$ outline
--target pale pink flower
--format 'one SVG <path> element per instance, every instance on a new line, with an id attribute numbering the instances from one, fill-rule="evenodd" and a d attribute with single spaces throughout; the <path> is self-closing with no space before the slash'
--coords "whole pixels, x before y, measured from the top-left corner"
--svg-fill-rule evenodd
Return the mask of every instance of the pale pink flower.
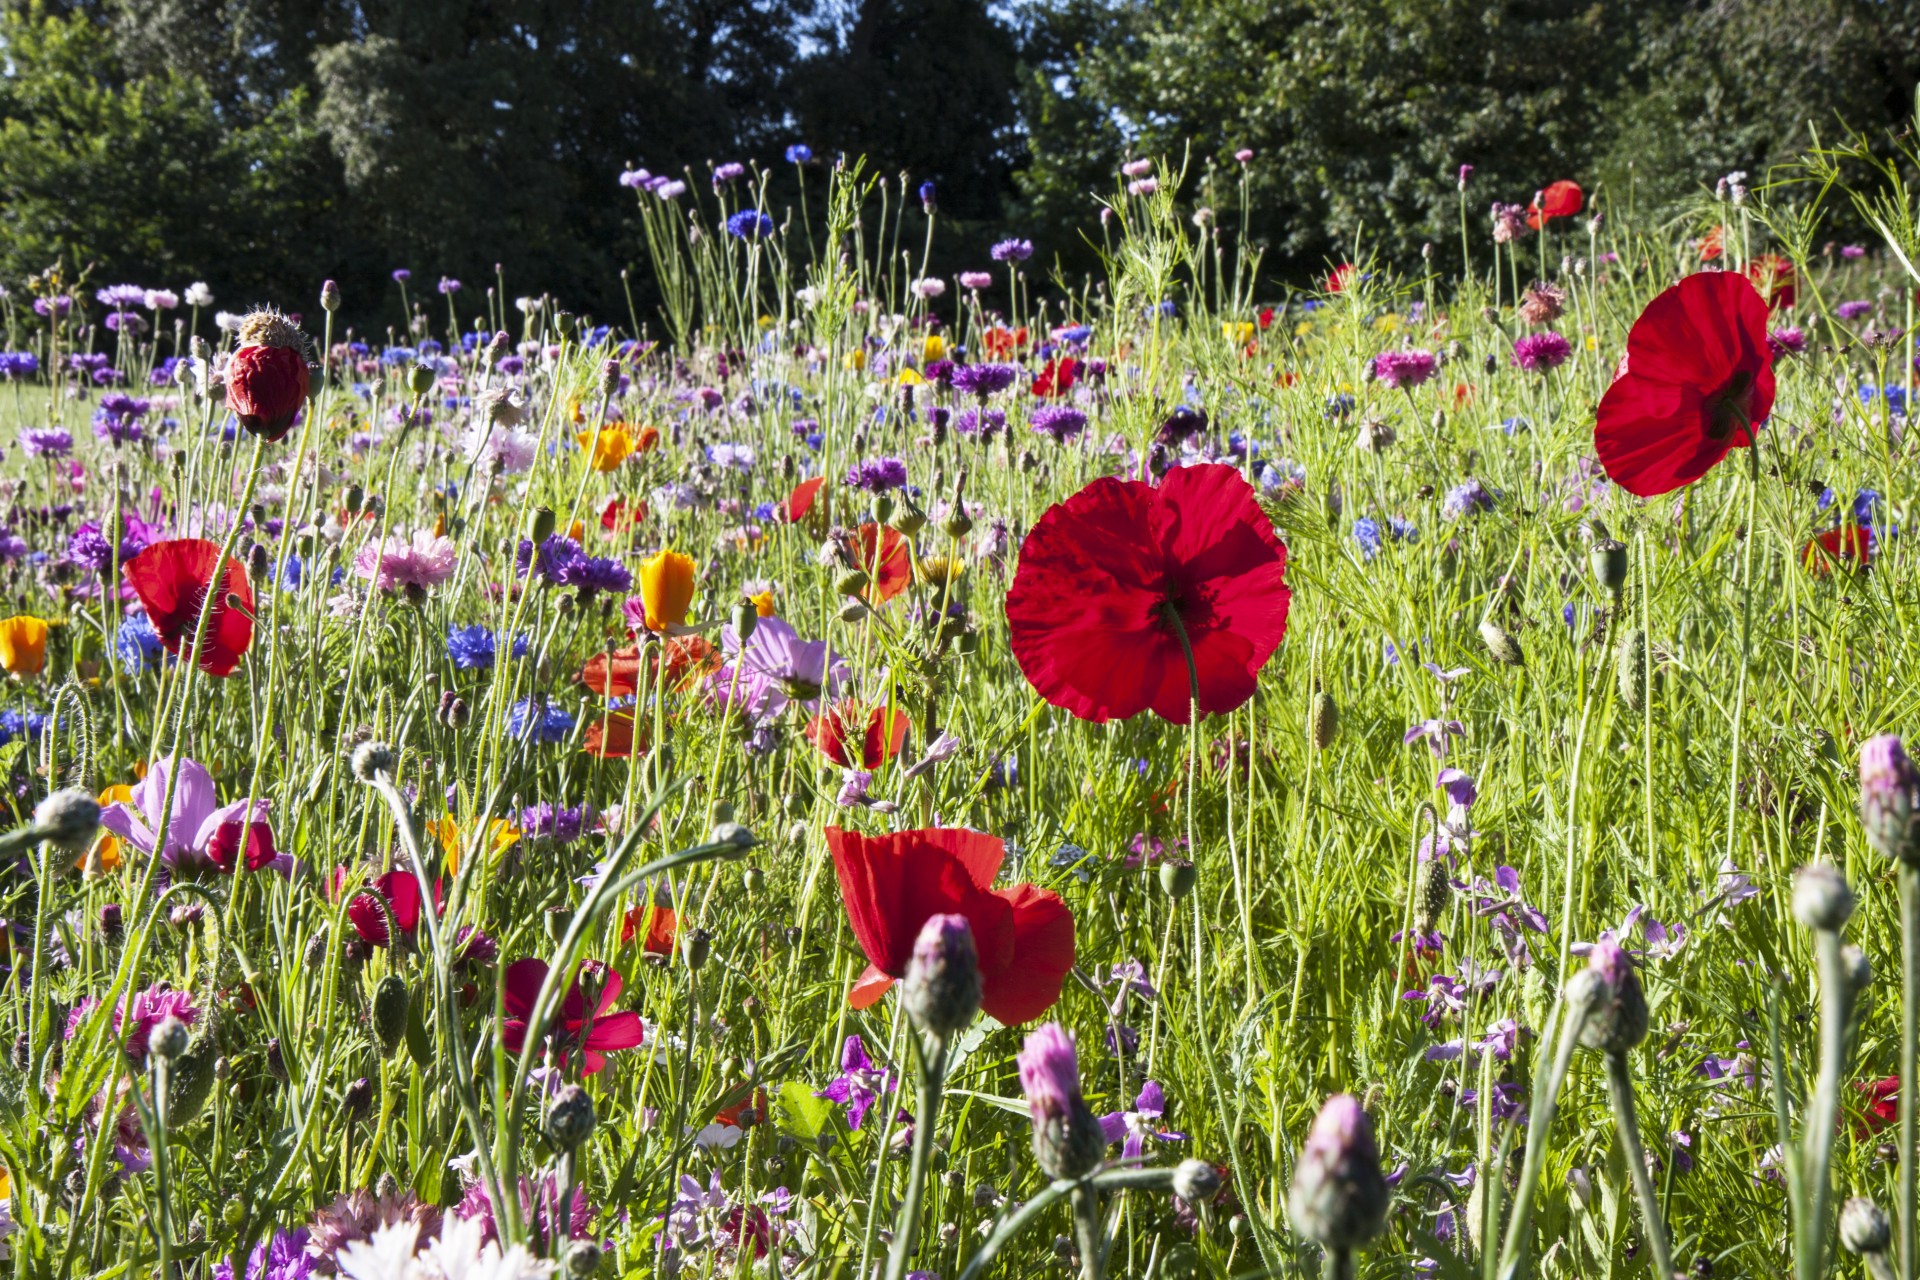
<path id="1" fill-rule="evenodd" d="M 381 591 L 390 592 L 412 586 L 425 590 L 444 583 L 452 576 L 457 558 L 457 549 L 452 541 L 429 530 L 416 530 L 408 542 L 392 535 L 363 545 L 356 556 L 354 566 L 356 576 L 372 582 Z"/>

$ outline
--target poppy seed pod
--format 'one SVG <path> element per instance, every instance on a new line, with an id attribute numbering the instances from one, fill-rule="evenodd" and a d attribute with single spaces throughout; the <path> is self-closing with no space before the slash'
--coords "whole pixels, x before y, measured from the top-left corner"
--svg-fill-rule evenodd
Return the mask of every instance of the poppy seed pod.
<path id="1" fill-rule="evenodd" d="M 370 1021 L 383 1056 L 391 1056 L 398 1046 L 405 1032 L 411 995 L 404 980 L 400 975 L 390 973 L 377 984 L 371 1002 Z"/>
<path id="2" fill-rule="evenodd" d="M 1587 969 L 1568 983 L 1567 993 L 1570 1000 L 1591 999 L 1593 1011 L 1582 1032 L 1581 1041 L 1585 1045 L 1611 1053 L 1626 1053 L 1646 1038 L 1649 1026 L 1649 1009 L 1629 955 L 1612 940 L 1597 942 L 1589 953 Z"/>
<path id="3" fill-rule="evenodd" d="M 1035 1154 L 1042 1171 L 1055 1180 L 1079 1178 L 1100 1164 L 1107 1145 L 1100 1123 L 1082 1097 L 1074 1040 L 1062 1028 L 1049 1022 L 1028 1035 L 1018 1056 L 1020 1078 L 1029 1104 Z"/>
<path id="4" fill-rule="evenodd" d="M 551 508 L 543 506 L 534 510 L 530 532 L 530 538 L 537 548 L 553 535 L 557 526 L 557 517 Z"/>
<path id="5" fill-rule="evenodd" d="M 1358 1100 L 1347 1094 L 1337 1094 L 1327 1100 L 1313 1125 L 1296 1164 L 1288 1198 L 1289 1217 L 1300 1235 L 1333 1251 L 1349 1251 L 1370 1241 L 1384 1229 L 1391 1193 L 1381 1169 L 1369 1119 Z"/>
<path id="6" fill-rule="evenodd" d="M 432 366 L 424 364 L 415 364 L 408 371 L 408 388 L 415 396 L 423 396 L 432 391 L 438 379 L 437 373 Z"/>
<path id="7" fill-rule="evenodd" d="M 1621 700 L 1630 710 L 1638 711 L 1642 708 L 1647 690 L 1647 644 L 1645 632 L 1633 628 L 1622 636 L 1615 654 L 1615 666 L 1616 682 Z"/>
<path id="8" fill-rule="evenodd" d="M 590 1138 L 596 1125 L 595 1111 L 591 1098 L 583 1088 L 576 1084 L 563 1085 L 555 1095 L 547 1110 L 544 1122 L 544 1131 L 549 1140 L 558 1150 L 567 1151 L 575 1149 Z"/>
<path id="9" fill-rule="evenodd" d="M 971 925 L 963 914 L 944 913 L 930 916 L 917 935 L 902 987 L 903 1002 L 916 1027 L 943 1040 L 970 1025 L 978 1010 L 983 990 Z"/>
<path id="10" fill-rule="evenodd" d="M 703 929 L 696 929 L 687 934 L 681 942 L 682 957 L 688 968 L 696 971 L 704 967 L 709 957 L 711 948 L 711 933 Z"/>
<path id="11" fill-rule="evenodd" d="M 94 797 L 77 788 L 64 788 L 50 795 L 34 809 L 34 823 L 42 839 L 64 853 L 80 854 L 91 844 L 99 827 L 101 809 Z"/>
<path id="12" fill-rule="evenodd" d="M 1339 714 L 1337 704 L 1331 695 L 1324 691 L 1316 691 L 1311 697 L 1308 720 L 1308 731 L 1309 739 L 1315 748 L 1323 751 L 1330 747 L 1337 736 L 1339 725 Z"/>
<path id="13" fill-rule="evenodd" d="M 1167 858 L 1162 861 L 1159 870 L 1159 879 L 1163 892 L 1175 900 L 1183 899 L 1191 893 L 1197 882 L 1197 868 L 1191 861 L 1177 858 Z"/>
<path id="14" fill-rule="evenodd" d="M 1481 622 L 1478 629 L 1479 634 L 1489 653 L 1495 661 L 1508 666 L 1524 666 L 1524 657 L 1518 639 L 1488 619 Z"/>
<path id="15" fill-rule="evenodd" d="M 1792 896 L 1792 908 L 1795 918 L 1805 927 L 1835 933 L 1843 927 L 1854 911 L 1856 899 L 1841 872 L 1829 864 L 1812 864 L 1802 867 L 1795 873 Z"/>
<path id="16" fill-rule="evenodd" d="M 1628 574 L 1628 561 L 1626 544 L 1607 536 L 1595 540 L 1590 549 L 1590 566 L 1595 579 L 1610 595 L 1618 597 L 1624 589 Z"/>
<path id="17" fill-rule="evenodd" d="M 1861 820 L 1869 845 L 1883 856 L 1910 866 L 1920 866 L 1920 777 L 1897 735 L 1880 735 L 1866 742 L 1861 749 L 1859 768 Z"/>
<path id="18" fill-rule="evenodd" d="M 740 644 L 744 646 L 756 629 L 759 619 L 758 609 L 751 600 L 742 599 L 735 604 L 731 612 L 731 624 Z"/>
<path id="19" fill-rule="evenodd" d="M 1839 1232 L 1842 1245 L 1850 1252 L 1859 1255 L 1873 1255 L 1886 1253 L 1891 1244 L 1891 1230 L 1888 1218 L 1869 1197 L 1854 1197 L 1846 1201 L 1841 1208 L 1839 1220 Z"/>

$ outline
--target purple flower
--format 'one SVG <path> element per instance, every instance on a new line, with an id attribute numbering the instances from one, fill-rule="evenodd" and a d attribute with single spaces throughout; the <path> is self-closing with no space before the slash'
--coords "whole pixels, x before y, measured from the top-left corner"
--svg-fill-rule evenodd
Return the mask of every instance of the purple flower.
<path id="1" fill-rule="evenodd" d="M 271 834 L 251 829 L 256 824 L 265 827 L 271 804 L 265 799 L 241 800 L 220 807 L 211 774 L 198 761 L 177 760 L 178 780 L 174 783 L 170 820 L 166 820 L 166 840 L 160 856 L 167 866 L 179 871 L 219 869 L 211 850 L 216 838 L 232 839 L 232 832 L 222 837 L 222 827 L 242 827 L 242 849 Z M 176 757 L 162 757 L 132 789 L 132 803 L 116 802 L 101 810 L 100 825 L 141 852 L 154 853 L 160 827 L 168 812 L 165 808 L 169 775 L 176 770 Z M 286 855 L 278 855 L 274 865 L 289 869 L 292 863 Z"/>
<path id="2" fill-rule="evenodd" d="M 1474 779 L 1463 771 L 1456 768 L 1441 769 L 1435 784 L 1447 792 L 1451 804 L 1463 808 L 1470 807 L 1478 799 Z"/>
<path id="3" fill-rule="evenodd" d="M 712 172 L 712 183 L 717 187 L 723 184 L 734 182 L 745 176 L 746 168 L 744 164 L 737 162 L 729 162 L 718 165 Z"/>
<path id="4" fill-rule="evenodd" d="M 1006 263 L 1025 261 L 1032 256 L 1033 246 L 1030 241 L 1022 239 L 1009 239 L 993 244 L 989 255 L 996 261 Z"/>
<path id="5" fill-rule="evenodd" d="M 1571 343 L 1562 335 L 1551 330 L 1519 337 L 1513 345 L 1512 360 L 1514 365 L 1528 372 L 1546 372 L 1561 366 L 1572 354 Z"/>
<path id="6" fill-rule="evenodd" d="M 1418 349 L 1379 353 L 1373 360 L 1374 379 L 1393 389 L 1408 389 L 1419 386 L 1431 378 L 1438 366 L 1433 352 Z"/>
<path id="7" fill-rule="evenodd" d="M 1843 320 L 1852 321 L 1863 318 L 1872 313 L 1873 305 L 1870 301 L 1855 300 L 1839 303 L 1835 309 L 1837 315 Z"/>
<path id="8" fill-rule="evenodd" d="M 962 412 L 953 418 L 953 428 L 964 435 L 980 435 L 983 439 L 990 440 L 1005 428 L 1006 416 L 1003 411 L 991 409 L 970 410 Z"/>
<path id="9" fill-rule="evenodd" d="M 891 1073 L 876 1070 L 867 1054 L 861 1035 L 849 1035 L 844 1042 L 841 1061 L 842 1073 L 814 1096 L 847 1106 L 849 1127 L 854 1130 L 860 1129 L 867 1114 L 883 1093 L 893 1092 L 896 1086 Z"/>
<path id="10" fill-rule="evenodd" d="M 63 457 L 71 453 L 73 446 L 73 438 L 70 432 L 61 428 L 29 427 L 19 432 L 18 441 L 23 452 L 29 457 Z"/>
<path id="11" fill-rule="evenodd" d="M 907 482 L 907 470 L 905 462 L 898 458 L 883 456 L 864 460 L 849 470 L 845 482 L 850 486 L 874 493 L 885 492 L 903 487 Z"/>
<path id="12" fill-rule="evenodd" d="M 458 292 L 463 288 L 462 284 L 458 279 L 442 276 L 438 283 L 438 292 L 444 296 L 449 296 Z"/>
<path id="13" fill-rule="evenodd" d="M 142 286 L 130 284 L 119 284 L 102 288 L 96 292 L 96 298 L 102 305 L 115 310 L 143 306 L 147 290 Z"/>
<path id="14" fill-rule="evenodd" d="M 988 272 L 971 272 L 963 271 L 958 274 L 957 279 L 960 285 L 964 288 L 975 291 L 992 287 L 994 283 L 994 276 Z"/>
<path id="15" fill-rule="evenodd" d="M 518 824 L 524 834 L 531 840 L 545 840 L 557 847 L 573 843 L 592 825 L 597 816 L 591 806 L 557 807 L 543 801 L 520 812 Z"/>
<path id="16" fill-rule="evenodd" d="M 317 1274 L 319 1259 L 307 1253 L 309 1233 L 305 1227 L 289 1231 L 276 1229 L 270 1239 L 256 1245 L 249 1258 L 243 1274 L 237 1273 L 230 1258 L 216 1263 L 212 1269 L 212 1280 L 307 1280 Z"/>
<path id="17" fill-rule="evenodd" d="M 1806 345 L 1806 336 L 1799 327 L 1784 327 L 1771 331 L 1768 335 L 1768 343 L 1773 355 L 1777 358 L 1788 355 L 1796 355 L 1804 352 Z"/>
<path id="18" fill-rule="evenodd" d="M 826 641 L 804 641 L 784 619 L 770 617 L 761 619 L 743 646 L 736 630 L 730 624 L 722 631 L 722 648 L 727 661 L 709 676 L 703 689 L 711 703 L 726 702 L 737 681 L 737 702 L 756 721 L 772 720 L 793 701 L 811 706 L 823 697 L 834 698 L 851 675 L 847 662 L 832 651 Z"/>
<path id="19" fill-rule="evenodd" d="M 1494 497 L 1478 479 L 1470 479 L 1448 490 L 1443 500 L 1441 510 L 1443 517 L 1451 520 L 1482 511 L 1491 511 L 1494 506 Z"/>
<path id="20" fill-rule="evenodd" d="M 957 366 L 952 370 L 952 387 L 961 393 L 984 398 L 1005 390 L 1021 376 L 1022 370 L 1016 365 L 978 364 Z"/>
<path id="21" fill-rule="evenodd" d="M 1407 731 L 1403 739 L 1406 745 L 1425 738 L 1436 759 L 1444 759 L 1448 752 L 1450 738 L 1465 735 L 1464 725 L 1459 720 L 1447 720 L 1429 719 L 1416 724 Z"/>
<path id="22" fill-rule="evenodd" d="M 149 1051 L 148 1040 L 154 1028 L 167 1018 L 172 1017 L 189 1026 L 196 1024 L 199 1014 L 187 992 L 174 990 L 163 984 L 157 983 L 129 997 L 123 994 L 114 1014 L 113 1023 L 116 1036 L 130 1058 L 144 1063 Z M 64 1038 L 70 1041 L 77 1035 L 89 1016 L 98 1008 L 98 1000 L 88 996 L 68 1014 Z"/>
<path id="23" fill-rule="evenodd" d="M 1050 436 L 1057 443 L 1064 443 L 1078 436 L 1088 423 L 1087 415 L 1082 411 L 1063 405 L 1048 405 L 1035 410 L 1030 416 L 1030 429 L 1034 432 Z"/>
<path id="24" fill-rule="evenodd" d="M 1164 1116 L 1166 1105 L 1163 1089 L 1156 1081 L 1149 1079 L 1144 1084 L 1131 1111 L 1109 1113 L 1100 1117 L 1100 1123 L 1107 1145 L 1122 1141 L 1122 1157 L 1129 1160 L 1141 1158 L 1147 1138 L 1163 1142 L 1184 1141 L 1184 1134 L 1161 1128 L 1158 1123 Z"/>
<path id="25" fill-rule="evenodd" d="M 411 279 L 411 273 L 409 269 L 403 268 L 393 269 L 391 274 L 392 278 L 395 282 L 403 285 Z"/>

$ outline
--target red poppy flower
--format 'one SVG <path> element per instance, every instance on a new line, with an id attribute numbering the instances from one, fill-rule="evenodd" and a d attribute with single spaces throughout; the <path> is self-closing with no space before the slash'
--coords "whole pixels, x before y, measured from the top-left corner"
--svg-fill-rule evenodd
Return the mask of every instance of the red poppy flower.
<path id="1" fill-rule="evenodd" d="M 1716 260 L 1723 256 L 1725 245 L 1725 225 L 1715 225 L 1696 243 L 1701 259 L 1708 261 Z"/>
<path id="2" fill-rule="evenodd" d="M 216 829 L 206 847 L 207 854 L 224 873 L 232 874 L 237 866 L 243 864 L 248 871 L 258 871 L 273 863 L 278 856 L 271 825 L 262 820 L 253 822 L 233 821 L 224 823 Z"/>
<path id="3" fill-rule="evenodd" d="M 1610 479 L 1641 498 L 1661 495 L 1697 480 L 1736 447 L 1751 447 L 1754 430 L 1770 416 L 1775 391 L 1765 303 L 1745 277 L 1725 271 L 1692 274 L 1656 297 L 1632 325 L 1621 369 L 1601 400 L 1595 426 L 1595 450 Z"/>
<path id="4" fill-rule="evenodd" d="M 549 1024 L 548 1032 L 562 1061 L 576 1047 L 583 1053 L 583 1074 L 593 1075 L 604 1067 L 604 1053 L 640 1046 L 645 1030 L 639 1015 L 631 1011 L 608 1013 L 624 986 L 620 975 L 599 961 L 587 961 L 567 991 L 557 1019 Z M 513 962 L 506 970 L 502 999 L 507 1016 L 501 1027 L 502 1041 L 510 1052 L 522 1053 L 528 1020 L 549 970 L 545 960 L 528 958 Z M 586 977 L 600 988 L 592 1017 L 587 1014 L 580 978 Z"/>
<path id="5" fill-rule="evenodd" d="M 1584 193 L 1576 183 L 1568 180 L 1552 182 L 1528 207 L 1527 225 L 1536 230 L 1540 229 L 1544 221 L 1577 215 L 1584 206 Z"/>
<path id="6" fill-rule="evenodd" d="M 384 948 L 392 945 L 386 916 L 373 896 L 376 892 L 387 903 L 395 924 L 406 937 L 403 941 L 410 941 L 420 924 L 422 900 L 417 879 L 410 870 L 394 870 L 372 880 L 370 890 L 363 890 L 348 903 L 347 912 L 350 921 L 361 938 L 371 945 Z M 336 893 L 348 878 L 347 868 L 342 867 L 336 870 L 334 882 Z M 439 888 L 436 884 L 436 913 L 439 907 Z"/>
<path id="7" fill-rule="evenodd" d="M 849 994 L 850 1005 L 864 1009 L 878 1000 L 894 980 L 904 976 L 918 932 L 933 914 L 964 914 L 972 930 L 982 981 L 982 1009 L 1002 1023 L 1010 1026 L 1037 1018 L 1057 1001 L 1063 981 L 1074 960 L 1074 922 L 1069 910 L 1056 894 L 1028 885 L 996 890 L 990 888 L 1004 857 L 1004 843 L 997 837 L 964 829 L 925 829 L 872 838 L 831 826 L 825 831 L 852 929 L 870 963 Z"/>
<path id="8" fill-rule="evenodd" d="M 309 392 L 309 370 L 302 353 L 288 347 L 244 346 L 233 353 L 226 368 L 226 402 L 243 428 L 271 442 L 281 439 L 288 433 Z"/>
<path id="9" fill-rule="evenodd" d="M 1045 398 L 1057 398 L 1065 395 L 1076 382 L 1077 362 L 1073 357 L 1061 357 L 1047 363 L 1036 378 L 1031 389 L 1034 396 Z"/>
<path id="10" fill-rule="evenodd" d="M 629 945 L 645 926 L 642 955 L 655 958 L 670 958 L 673 953 L 676 934 L 677 918 L 676 913 L 664 896 L 656 894 L 651 906 L 645 904 L 630 909 L 624 914 L 621 935 L 621 946 Z"/>
<path id="11" fill-rule="evenodd" d="M 634 715 L 626 712 L 608 712 L 591 720 L 585 730 L 582 749 L 586 753 L 602 759 L 628 759 L 634 754 L 636 739 Z M 641 738 L 640 752 L 645 755 L 647 747 Z"/>
<path id="12" fill-rule="evenodd" d="M 984 331 L 981 336 L 981 344 L 989 354 L 1001 357 L 1007 356 L 1027 346 L 1030 336 L 1028 328 L 1024 326 L 1014 329 L 1009 329 L 1003 325 L 997 325 Z"/>
<path id="13" fill-rule="evenodd" d="M 1900 1079 L 1896 1075 L 1877 1080 L 1854 1082 L 1853 1088 L 1866 1096 L 1866 1109 L 1861 1123 L 1855 1126 L 1857 1135 L 1864 1136 L 1886 1129 L 1897 1122 Z"/>
<path id="14" fill-rule="evenodd" d="M 1790 260 L 1775 254 L 1758 255 L 1749 261 L 1746 268 L 1746 275 L 1772 311 L 1791 308 L 1797 299 L 1797 281 L 1793 265 Z"/>
<path id="15" fill-rule="evenodd" d="M 125 563 L 124 572 L 167 651 L 177 657 L 192 646 L 200 612 L 220 554 L 219 546 L 203 539 L 178 539 L 153 544 Z M 220 589 L 213 602 L 198 666 L 207 675 L 223 678 L 231 675 L 250 646 L 253 634 L 253 592 L 241 563 L 229 557 L 223 571 Z"/>
<path id="16" fill-rule="evenodd" d="M 806 518 L 824 484 L 824 477 L 816 477 L 801 482 L 795 486 L 785 503 L 785 517 L 789 523 L 798 523 Z"/>
<path id="17" fill-rule="evenodd" d="M 1836 566 L 1851 569 L 1863 568 L 1869 563 L 1871 552 L 1871 535 L 1865 527 L 1851 522 L 1820 534 L 1803 548 L 1803 560 L 1808 570 L 1816 575 L 1826 575 Z"/>
<path id="18" fill-rule="evenodd" d="M 1255 690 L 1258 672 L 1284 637 L 1290 594 L 1284 582 L 1286 550 L 1240 471 L 1222 464 L 1177 467 L 1157 486 L 1103 477 L 1045 512 L 1027 536 L 1006 605 L 1014 654 L 1031 685 L 1051 703 L 1093 721 L 1129 718 L 1149 708 L 1173 724 L 1189 721 L 1190 670 L 1179 631 L 1191 646 L 1202 714 L 1226 712 L 1246 703 Z"/>
<path id="19" fill-rule="evenodd" d="M 638 693 L 643 661 L 638 646 L 630 646 L 610 653 L 599 653 L 585 663 L 580 673 L 581 683 L 600 697 L 634 696 Z M 646 659 L 649 670 L 659 670 L 661 658 L 665 660 L 665 681 L 670 687 L 681 688 L 687 679 L 703 675 L 714 654 L 712 643 L 699 635 L 671 636 Z"/>
<path id="20" fill-rule="evenodd" d="M 1352 263 L 1342 263 L 1329 272 L 1326 281 L 1326 292 L 1333 294 L 1341 294 L 1357 278 L 1357 269 Z"/>
<path id="21" fill-rule="evenodd" d="M 1257 324 L 1260 330 L 1269 329 L 1273 324 L 1276 313 L 1274 307 L 1268 306 L 1260 309 L 1257 315 Z"/>
<path id="22" fill-rule="evenodd" d="M 611 535 L 638 529 L 647 519 L 650 514 L 648 504 L 642 499 L 627 500 L 614 495 L 603 510 L 600 521 L 603 529 Z"/>
<path id="23" fill-rule="evenodd" d="M 860 525 L 849 543 L 848 550 L 858 567 L 866 571 L 870 577 L 869 597 L 872 603 L 884 603 L 905 591 L 912 581 L 911 559 L 906 541 L 900 532 L 888 526 L 867 522 Z"/>
<path id="24" fill-rule="evenodd" d="M 806 736 L 830 761 L 842 767 L 875 771 L 897 756 L 902 748 L 909 723 L 908 714 L 896 708 L 876 707 L 866 716 L 863 730 L 857 708 L 843 704 L 813 717 L 806 728 Z"/>

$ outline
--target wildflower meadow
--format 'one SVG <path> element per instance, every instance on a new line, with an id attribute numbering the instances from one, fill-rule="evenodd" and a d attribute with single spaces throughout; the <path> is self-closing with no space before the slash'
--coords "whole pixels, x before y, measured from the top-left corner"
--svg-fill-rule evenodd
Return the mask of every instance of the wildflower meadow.
<path id="1" fill-rule="evenodd" d="M 1457 177 L 1459 271 L 1352 250 L 1291 283 L 1238 235 L 1264 158 L 1253 149 L 1128 159 L 1084 222 L 1102 269 L 1074 277 L 1016 224 L 966 271 L 927 274 L 942 223 L 938 185 L 807 148 L 680 173 L 618 172 L 648 249 L 615 315 L 574 312 L 565 298 L 397 262 L 382 297 L 223 298 L 193 280 L 118 283 L 57 262 L 1 298 L 1 618 L 0 1242 L 15 1276 L 250 1280 L 577 1277 L 1633 1277 L 1914 1276 L 1920 995 L 1920 775 L 1899 736 L 1920 731 L 1912 465 L 1920 155 L 1864 136 L 1704 184 L 1681 216 L 1641 217 L 1626 191 L 1549 172 L 1524 192 Z"/>

